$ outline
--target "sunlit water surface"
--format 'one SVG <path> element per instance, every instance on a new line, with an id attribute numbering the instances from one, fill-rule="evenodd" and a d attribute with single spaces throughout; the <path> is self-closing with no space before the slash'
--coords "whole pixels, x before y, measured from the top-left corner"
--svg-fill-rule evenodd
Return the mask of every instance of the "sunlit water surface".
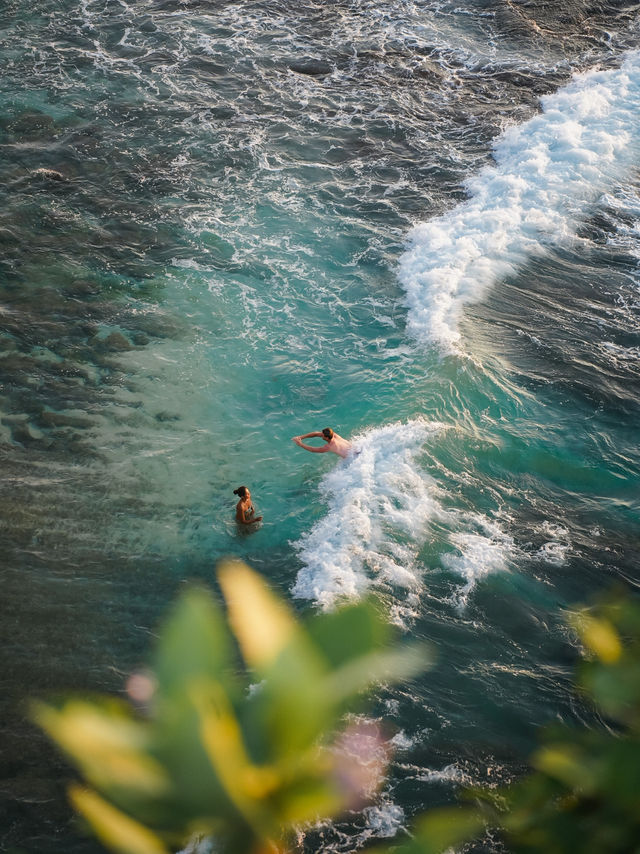
<path id="1" fill-rule="evenodd" d="M 460 784 L 499 784 L 521 773 L 541 724 L 592 720 L 568 689 L 577 646 L 564 621 L 566 608 L 618 583 L 637 585 L 640 377 L 640 61 L 636 6 L 504 2 L 239 2 L 120 0 L 8 1 L 1 40 L 0 188 L 0 457 L 2 461 L 2 828 L 2 849 L 41 854 L 99 850 L 72 828 L 63 793 L 68 768 L 24 719 L 24 699 L 78 688 L 121 691 L 127 674 L 146 660 L 156 626 L 177 590 L 189 579 L 211 581 L 218 558 L 237 554 L 259 570 L 302 612 L 373 590 L 402 635 L 430 640 L 439 652 L 436 667 L 412 684 L 380 692 L 374 709 L 396 749 L 388 779 L 374 804 L 306 835 L 309 851 L 352 851 L 379 837 L 402 837 L 418 811 L 453 800 Z M 354 440 L 361 453 L 350 462 L 305 453 L 290 438 L 328 425 Z M 240 535 L 233 520 L 234 487 L 247 483 L 265 522 L 253 534 Z"/>

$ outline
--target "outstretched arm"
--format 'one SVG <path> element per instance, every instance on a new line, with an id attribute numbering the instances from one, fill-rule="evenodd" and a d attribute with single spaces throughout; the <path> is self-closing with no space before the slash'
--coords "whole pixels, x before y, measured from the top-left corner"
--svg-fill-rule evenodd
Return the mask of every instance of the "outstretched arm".
<path id="1" fill-rule="evenodd" d="M 302 438 L 307 438 L 307 436 L 301 437 L 296 436 L 291 440 L 299 446 L 308 451 L 315 453 L 323 453 L 329 450 L 328 446 L 326 445 L 319 447 L 315 447 L 307 445 L 302 442 Z M 309 434 L 309 436 L 320 436 L 323 434 Z"/>
<path id="2" fill-rule="evenodd" d="M 323 438 L 323 434 L 320 432 L 311 432 L 306 434 L 296 437 L 302 439 L 309 438 Z"/>

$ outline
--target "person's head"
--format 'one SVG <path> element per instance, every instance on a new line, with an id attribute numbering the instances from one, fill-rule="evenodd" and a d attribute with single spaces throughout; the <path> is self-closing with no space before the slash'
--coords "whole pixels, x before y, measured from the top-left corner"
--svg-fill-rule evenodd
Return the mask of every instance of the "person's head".
<path id="1" fill-rule="evenodd" d="M 325 440 L 325 441 L 330 442 L 334 436 L 334 432 L 331 428 L 327 427 L 321 431 L 322 435 Z"/>
<path id="2" fill-rule="evenodd" d="M 245 486 L 241 486 L 234 490 L 234 494 L 239 496 L 241 498 L 246 498 L 250 496 L 249 489 Z"/>

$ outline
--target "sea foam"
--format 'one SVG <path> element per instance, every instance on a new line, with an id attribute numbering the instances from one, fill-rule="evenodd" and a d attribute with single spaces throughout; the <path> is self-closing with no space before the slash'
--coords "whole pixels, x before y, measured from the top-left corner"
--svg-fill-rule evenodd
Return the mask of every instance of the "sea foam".
<path id="1" fill-rule="evenodd" d="M 420 471 L 416 458 L 425 442 L 442 426 L 415 419 L 406 424 L 394 423 L 375 428 L 353 439 L 359 453 L 334 468 L 323 478 L 320 488 L 328 505 L 328 513 L 295 545 L 304 564 L 298 575 L 293 591 L 294 596 L 311 599 L 324 608 L 333 606 L 337 599 L 360 596 L 374 580 L 412 591 L 418 583 L 414 565 L 418 543 L 422 542 L 428 521 L 442 510 L 434 495 L 435 481 Z"/>
<path id="2" fill-rule="evenodd" d="M 456 590 L 452 598 L 453 603 L 462 611 L 468 603 L 470 593 L 481 580 L 490 574 L 507 571 L 515 549 L 514 539 L 504 533 L 497 522 L 490 520 L 481 514 L 465 513 L 459 515 L 464 528 L 453 533 L 450 541 L 457 551 L 441 555 L 441 561 L 443 566 L 459 575 L 465 582 L 463 586 Z"/>
<path id="3" fill-rule="evenodd" d="M 541 99 L 541 113 L 521 125 L 507 128 L 494 144 L 495 165 L 486 167 L 466 183 L 470 198 L 442 216 L 415 226 L 409 235 L 408 248 L 399 261 L 399 279 L 406 292 L 408 332 L 419 341 L 449 353 L 459 351 L 459 323 L 464 304 L 480 301 L 493 283 L 519 269 L 531 256 L 543 254 L 551 244 L 559 245 L 575 238 L 576 226 L 596 201 L 638 161 L 638 141 L 640 128 L 640 52 L 628 54 L 620 69 L 577 74 L 565 88 Z"/>
<path id="4" fill-rule="evenodd" d="M 507 569 L 513 544 L 496 523 L 480 514 L 448 508 L 444 491 L 420 463 L 420 452 L 424 445 L 445 427 L 440 424 L 416 419 L 405 423 L 396 422 L 372 429 L 354 439 L 358 454 L 334 467 L 321 481 L 320 490 L 328 506 L 328 512 L 294 545 L 303 563 L 292 591 L 294 596 L 310 599 L 323 608 L 331 608 L 341 599 L 359 597 L 371 587 L 392 593 L 390 619 L 402 627 L 417 613 L 425 568 L 418 559 L 421 548 L 428 539 L 433 524 L 448 532 L 453 551 L 441 556 L 441 565 L 460 576 L 464 586 L 456 596 L 456 605 L 464 607 L 473 588 L 486 574 Z"/>

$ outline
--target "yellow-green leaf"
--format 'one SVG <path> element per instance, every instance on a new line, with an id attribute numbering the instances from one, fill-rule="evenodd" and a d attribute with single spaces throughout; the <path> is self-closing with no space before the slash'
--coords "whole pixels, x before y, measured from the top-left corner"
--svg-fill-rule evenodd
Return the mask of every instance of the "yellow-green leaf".
<path id="1" fill-rule="evenodd" d="M 478 833 L 484 827 L 484 819 L 476 810 L 452 807 L 431 810 L 424 818 L 420 820 L 416 830 L 416 837 L 413 842 L 408 845 L 410 849 L 418 851 L 422 854 L 440 854 L 458 846 Z"/>
<path id="2" fill-rule="evenodd" d="M 345 798 L 338 793 L 337 789 L 326 781 L 319 779 L 301 781 L 286 792 L 286 796 L 281 799 L 281 805 L 279 809 L 279 817 L 283 824 L 301 824 L 318 821 L 336 815 L 345 807 Z"/>
<path id="3" fill-rule="evenodd" d="M 79 766 L 90 781 L 98 787 L 119 786 L 137 789 L 148 794 L 164 793 L 168 786 L 167 776 L 162 766 L 144 751 L 147 744 L 146 732 L 141 725 L 113 709 L 108 711 L 88 702 L 80 700 L 70 700 L 60 711 L 39 702 L 33 706 L 33 716 L 37 722 Z"/>
<path id="4" fill-rule="evenodd" d="M 89 823 L 100 840 L 108 847 L 119 854 L 169 854 L 168 850 L 157 836 L 146 827 L 125 814 L 103 799 L 93 791 L 75 785 L 70 787 L 69 796 L 74 807 Z"/>
<path id="5" fill-rule="evenodd" d="M 578 632 L 583 643 L 605 663 L 616 663 L 622 654 L 622 644 L 619 636 L 615 628 L 608 620 L 595 618 L 583 611 L 573 616 L 572 623 L 574 627 Z"/>
<path id="6" fill-rule="evenodd" d="M 230 623 L 241 647 L 245 659 L 249 665 L 261 668 L 271 665 L 281 652 L 295 637 L 299 629 L 294 617 L 283 601 L 274 595 L 255 572 L 240 561 L 226 561 L 219 567 L 219 580 L 227 605 Z"/>
<path id="7" fill-rule="evenodd" d="M 588 791 L 592 784 L 592 778 L 584 764 L 581 752 L 570 745 L 560 745 L 541 748 L 532 758 L 532 763 L 534 767 L 551 777 L 571 787 L 578 787 L 584 791 Z"/>
<path id="8" fill-rule="evenodd" d="M 281 784 L 277 772 L 271 766 L 258 766 L 252 762 L 247 752 L 240 726 L 221 685 L 207 682 L 190 686 L 190 697 L 199 715 L 201 740 L 211 763 L 232 802 L 258 832 L 265 833 L 263 814 L 263 801 Z"/>

